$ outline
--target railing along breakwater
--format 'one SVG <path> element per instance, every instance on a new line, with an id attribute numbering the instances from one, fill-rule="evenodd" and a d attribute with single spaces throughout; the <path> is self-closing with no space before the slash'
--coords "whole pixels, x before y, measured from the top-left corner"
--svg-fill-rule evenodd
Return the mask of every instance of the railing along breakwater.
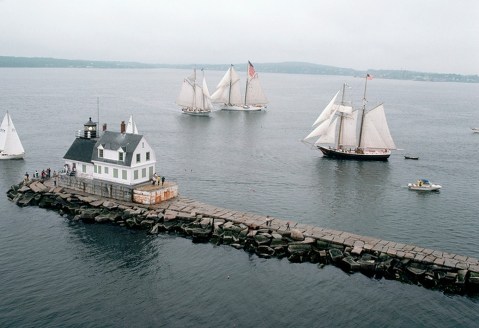
<path id="1" fill-rule="evenodd" d="M 183 197 L 179 197 L 153 205 L 142 205 L 130 202 L 124 202 L 64 188 L 53 186 L 51 180 L 23 182 L 10 188 L 7 192 L 7 197 L 19 206 L 37 206 L 58 211 L 61 215 L 73 220 L 89 223 L 109 223 L 132 229 L 142 229 L 151 234 L 169 233 L 190 238 L 195 242 L 209 242 L 228 245 L 267 258 L 273 257 L 284 258 L 296 263 L 307 262 L 321 266 L 331 264 L 339 267 L 349 273 L 359 272 L 376 279 L 391 279 L 457 294 L 477 294 L 479 290 L 479 261 L 473 258 L 375 238 L 298 223 L 293 221 L 216 207 Z"/>

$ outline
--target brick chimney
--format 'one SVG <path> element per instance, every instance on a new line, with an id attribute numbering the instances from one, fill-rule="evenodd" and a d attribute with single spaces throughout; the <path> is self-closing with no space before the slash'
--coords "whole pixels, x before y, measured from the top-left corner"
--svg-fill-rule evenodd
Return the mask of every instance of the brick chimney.
<path id="1" fill-rule="evenodd" d="M 104 133 L 107 129 L 107 125 L 108 124 L 104 123 L 102 129 L 102 130 Z"/>
<path id="2" fill-rule="evenodd" d="M 126 126 L 125 121 L 122 121 L 120 127 L 120 131 L 123 135 L 126 131 Z"/>

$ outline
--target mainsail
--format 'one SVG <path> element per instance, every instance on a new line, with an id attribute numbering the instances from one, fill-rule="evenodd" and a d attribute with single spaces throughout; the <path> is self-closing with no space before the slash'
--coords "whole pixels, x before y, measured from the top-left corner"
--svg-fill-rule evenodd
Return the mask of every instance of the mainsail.
<path id="1" fill-rule="evenodd" d="M 365 148 L 374 148 L 381 149 L 379 148 L 390 149 L 396 149 L 396 147 L 389 130 L 387 122 L 383 105 L 382 104 L 372 109 L 367 111 L 364 115 L 362 133 L 361 139 L 361 143 L 358 147 Z"/>
<path id="2" fill-rule="evenodd" d="M 258 75 L 255 70 L 253 65 L 248 60 L 248 70 L 246 87 L 245 92 L 245 105 L 267 105 L 268 101 L 264 93 L 259 80 Z"/>
<path id="3" fill-rule="evenodd" d="M 4 155 L 11 156 L 23 155 L 25 151 L 19 137 L 17 133 L 10 115 L 7 110 L 7 112 L 5 116 L 0 127 L 0 152 Z"/>
<path id="4" fill-rule="evenodd" d="M 215 92 L 211 96 L 211 100 L 214 102 L 221 102 L 226 104 L 235 105 L 241 105 L 242 101 L 239 82 L 240 78 L 238 74 L 232 64 L 219 83 Z"/>

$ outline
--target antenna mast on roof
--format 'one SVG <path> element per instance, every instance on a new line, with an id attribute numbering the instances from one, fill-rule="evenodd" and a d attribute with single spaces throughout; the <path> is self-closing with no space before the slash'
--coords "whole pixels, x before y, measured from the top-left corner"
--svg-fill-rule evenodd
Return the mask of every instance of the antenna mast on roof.
<path id="1" fill-rule="evenodd" d="M 100 116 L 99 101 L 99 97 L 97 97 L 97 130 L 99 134 L 100 131 Z"/>

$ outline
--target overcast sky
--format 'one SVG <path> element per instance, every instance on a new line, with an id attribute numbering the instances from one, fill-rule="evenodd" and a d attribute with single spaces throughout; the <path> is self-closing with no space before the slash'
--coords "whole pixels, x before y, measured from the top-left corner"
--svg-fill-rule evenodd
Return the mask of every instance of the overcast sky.
<path id="1" fill-rule="evenodd" d="M 299 61 L 357 69 L 400 69 L 444 73 L 479 74 L 479 0 L 214 0 L 0 0 L 0 56 L 50 57 L 72 59 L 110 60 L 173 64 L 218 64 L 243 63 L 250 59 L 253 63 Z"/>

